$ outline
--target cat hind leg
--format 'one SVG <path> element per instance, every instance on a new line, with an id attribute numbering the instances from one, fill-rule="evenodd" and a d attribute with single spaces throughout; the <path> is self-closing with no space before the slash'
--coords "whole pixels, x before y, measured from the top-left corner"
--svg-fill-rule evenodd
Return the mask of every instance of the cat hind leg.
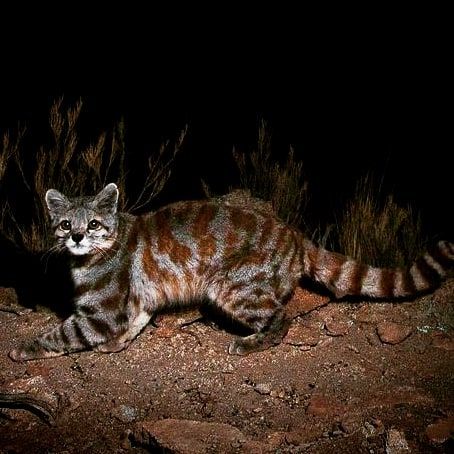
<path id="1" fill-rule="evenodd" d="M 230 344 L 228 350 L 229 354 L 244 355 L 251 353 L 265 350 L 280 344 L 285 336 L 288 330 L 290 322 L 285 317 L 283 307 L 276 311 L 276 312 L 262 329 L 248 336 L 235 338 Z"/>
<path id="2" fill-rule="evenodd" d="M 254 333 L 245 337 L 239 337 L 233 340 L 230 345 L 228 350 L 230 354 L 245 355 L 254 352 L 261 351 L 280 344 L 283 338 L 286 334 L 290 325 L 290 321 L 286 319 L 284 307 L 271 290 L 267 292 L 260 288 L 254 287 L 250 283 L 242 285 L 234 284 L 229 288 L 225 288 L 217 295 L 216 302 L 218 306 L 234 320 L 251 329 Z"/>

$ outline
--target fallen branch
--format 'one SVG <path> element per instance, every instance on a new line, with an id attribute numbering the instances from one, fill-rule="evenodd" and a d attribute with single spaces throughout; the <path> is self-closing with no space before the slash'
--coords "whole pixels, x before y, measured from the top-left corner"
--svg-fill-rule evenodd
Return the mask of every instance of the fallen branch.
<path id="1" fill-rule="evenodd" d="M 56 424 L 57 409 L 54 409 L 51 405 L 44 401 L 31 396 L 30 394 L 24 393 L 0 393 L 0 408 L 17 408 L 29 411 L 51 426 L 55 426 Z"/>

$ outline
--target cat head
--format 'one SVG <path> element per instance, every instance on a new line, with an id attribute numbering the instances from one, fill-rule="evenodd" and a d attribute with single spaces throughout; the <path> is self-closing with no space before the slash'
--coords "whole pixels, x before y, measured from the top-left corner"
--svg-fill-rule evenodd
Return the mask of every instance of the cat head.
<path id="1" fill-rule="evenodd" d="M 119 192 L 117 187 L 114 183 L 110 183 L 101 191 L 97 195 L 89 197 L 77 197 L 71 198 L 67 197 L 55 189 L 51 189 L 47 191 L 45 198 L 57 243 L 63 246 L 72 254 L 77 256 L 88 255 L 93 255 L 110 249 L 115 242 L 118 222 L 117 215 L 117 208 Z"/>

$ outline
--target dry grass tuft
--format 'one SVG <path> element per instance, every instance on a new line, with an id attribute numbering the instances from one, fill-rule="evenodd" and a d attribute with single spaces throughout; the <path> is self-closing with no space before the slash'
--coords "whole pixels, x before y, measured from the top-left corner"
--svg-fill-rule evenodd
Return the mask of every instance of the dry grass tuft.
<path id="1" fill-rule="evenodd" d="M 247 155 L 233 149 L 233 155 L 240 174 L 240 186 L 250 191 L 252 196 L 271 202 L 274 210 L 283 220 L 292 225 L 300 225 L 303 218 L 303 212 L 308 200 L 307 183 L 302 183 L 302 163 L 295 160 L 293 147 L 289 151 L 286 160 L 282 165 L 273 160 L 271 149 L 271 136 L 267 129 L 266 121 L 262 121 L 258 134 L 257 149 Z"/>
<path id="2" fill-rule="evenodd" d="M 55 188 L 68 195 L 77 196 L 96 193 L 109 182 L 115 181 L 120 190 L 119 208 L 123 210 L 132 211 L 144 206 L 160 193 L 169 178 L 172 164 L 183 143 L 188 128 L 183 129 L 172 149 L 168 141 L 160 146 L 158 153 L 149 155 L 148 170 L 143 176 L 142 190 L 135 200 L 130 201 L 126 198 L 127 184 L 125 161 L 125 126 L 122 119 L 110 132 L 103 132 L 93 142 L 86 146 L 80 146 L 77 127 L 83 104 L 81 100 L 67 109 L 63 109 L 63 97 L 52 104 L 49 117 L 50 133 L 49 142 L 30 151 L 24 144 L 25 128 L 18 128 L 18 132 L 13 140 L 7 132 L 3 137 L 2 147 L 0 151 L 0 202 L 1 206 L 0 233 L 15 244 L 29 251 L 41 251 L 47 249 L 50 245 L 47 222 L 47 210 L 44 197 L 48 188 Z M 17 203 L 19 193 L 21 204 Z"/>
<path id="3" fill-rule="evenodd" d="M 340 252 L 373 266 L 386 267 L 405 266 L 417 258 L 425 249 L 426 241 L 422 234 L 422 229 L 420 216 L 414 213 L 410 206 L 402 207 L 397 204 L 392 195 L 388 195 L 384 198 L 384 202 L 380 202 L 380 188 L 378 189 L 369 175 L 358 181 L 354 197 L 347 205 L 340 220 L 336 226 L 336 230 Z"/>
<path id="4" fill-rule="evenodd" d="M 181 132 L 172 149 L 169 141 L 167 141 L 161 145 L 158 152 L 148 158 L 148 169 L 147 176 L 142 186 L 143 188 L 141 192 L 134 202 L 126 209 L 129 211 L 134 211 L 142 208 L 158 195 L 162 190 L 170 177 L 173 163 L 176 156 L 183 144 L 187 131 L 187 125 Z"/>

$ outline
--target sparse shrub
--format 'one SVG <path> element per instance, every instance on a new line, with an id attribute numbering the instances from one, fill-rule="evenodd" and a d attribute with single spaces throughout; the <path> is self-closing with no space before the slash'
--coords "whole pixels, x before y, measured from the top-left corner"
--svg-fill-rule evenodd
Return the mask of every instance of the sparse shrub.
<path id="1" fill-rule="evenodd" d="M 294 149 L 290 147 L 286 161 L 281 164 L 272 159 L 271 136 L 267 129 L 266 123 L 262 120 L 258 134 L 257 149 L 247 154 L 233 150 L 234 159 L 239 170 L 241 187 L 250 191 L 252 196 L 271 202 L 273 208 L 280 218 L 292 225 L 300 225 L 302 220 L 303 212 L 307 202 L 307 184 L 302 181 L 302 162 L 298 162 L 294 156 Z"/>
<path id="2" fill-rule="evenodd" d="M 151 154 L 148 160 L 148 171 L 142 175 L 143 181 L 140 192 L 134 201 L 127 199 L 127 177 L 125 167 L 125 126 L 122 119 L 109 133 L 104 132 L 92 143 L 87 146 L 80 146 L 77 125 L 83 104 L 81 100 L 65 110 L 62 98 L 55 101 L 50 110 L 50 138 L 48 143 L 32 149 L 24 144 L 25 128 L 19 128 L 15 138 L 5 132 L 0 153 L 0 200 L 1 208 L 0 233 L 15 244 L 29 251 L 42 251 L 49 247 L 47 211 L 44 200 L 45 192 L 50 188 L 56 188 L 65 193 L 74 196 L 96 193 L 108 182 L 115 181 L 120 190 L 119 208 L 130 212 L 139 209 L 151 201 L 162 190 L 170 175 L 172 164 L 184 140 L 187 128 L 183 129 L 172 148 L 169 141 L 163 143 L 157 153 Z"/>
<path id="3" fill-rule="evenodd" d="M 347 205 L 335 228 L 340 252 L 368 264 L 381 267 L 407 266 L 425 250 L 426 241 L 422 234 L 421 220 L 419 214 L 414 213 L 411 206 L 402 207 L 397 204 L 392 194 L 385 196 L 383 202 L 380 201 L 380 188 L 375 185 L 371 176 L 367 175 L 358 182 L 354 196 Z"/>

